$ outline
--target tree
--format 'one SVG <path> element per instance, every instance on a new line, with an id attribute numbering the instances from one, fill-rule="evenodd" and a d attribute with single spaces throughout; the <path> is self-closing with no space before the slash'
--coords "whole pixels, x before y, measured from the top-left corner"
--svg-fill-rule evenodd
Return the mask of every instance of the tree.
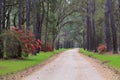
<path id="1" fill-rule="evenodd" d="M 47 51 L 47 41 L 48 35 L 48 31 L 49 21 L 48 23 L 49 17 L 49 0 L 47 0 L 47 4 L 46 17 L 46 23 L 45 36 L 45 51 Z"/>
<path id="2" fill-rule="evenodd" d="M 87 14 L 86 19 L 87 33 L 87 50 L 92 51 L 92 27 L 91 23 L 92 25 L 91 20 L 91 1 L 89 0 L 87 0 L 87 4 L 86 11 Z"/>
<path id="3" fill-rule="evenodd" d="M 37 11 L 38 9 L 37 14 L 37 25 L 38 35 L 38 39 L 40 39 L 41 41 L 42 31 L 43 23 L 45 15 L 44 16 L 45 12 L 45 9 L 44 0 L 40 1 L 39 2 L 38 7 Z"/>
<path id="4" fill-rule="evenodd" d="M 32 0 L 33 8 L 32 7 L 33 13 L 33 21 L 34 19 L 33 23 L 34 27 L 33 28 L 35 36 L 35 39 L 37 39 L 37 8 L 36 3 L 37 5 L 37 0 Z"/>
<path id="5" fill-rule="evenodd" d="M 108 0 L 107 0 L 105 6 L 105 32 L 106 38 L 105 39 L 107 47 L 107 51 L 109 52 L 112 51 L 112 43 L 110 29 L 110 24 L 109 19 L 110 21 L 109 9 L 107 8 L 109 8 L 108 4 Z"/>
<path id="6" fill-rule="evenodd" d="M 26 0 L 26 30 L 30 30 L 30 12 L 31 0 Z"/>
<path id="7" fill-rule="evenodd" d="M 22 29 L 22 18 L 23 20 L 22 11 L 22 0 L 18 0 L 19 7 L 18 10 L 18 25 L 19 29 Z"/>
<path id="8" fill-rule="evenodd" d="M 120 0 L 118 0 L 118 14 L 119 24 L 120 26 Z M 118 44 L 119 48 L 120 51 L 120 32 L 118 37 L 119 39 L 118 43 L 119 41 L 119 46 Z M 118 31 L 120 31 L 120 27 L 119 26 Z"/>
<path id="9" fill-rule="evenodd" d="M 5 27 L 5 23 L 6 13 L 6 0 L 3 0 L 2 11 L 3 12 L 2 15 L 3 19 L 2 17 L 2 28 L 4 31 Z"/>
<path id="10" fill-rule="evenodd" d="M 118 49 L 117 38 L 117 30 L 116 29 L 114 17 L 113 9 L 112 5 L 113 7 L 112 0 L 108 0 L 108 5 L 109 9 L 110 13 L 109 11 L 110 17 L 110 22 L 111 20 L 110 24 L 111 22 L 112 35 L 113 47 L 113 51 L 114 53 L 118 53 Z"/>
<path id="11" fill-rule="evenodd" d="M 5 23 L 6 11 L 6 5 L 5 7 L 6 3 L 6 0 L 1 0 L 0 3 L 0 9 L 1 7 L 0 12 L 0 26 L 1 30 L 0 28 L 0 35 L 3 31 L 4 33 L 5 27 Z M 3 42 L 0 38 L 0 58 L 3 58 L 3 52 L 4 54 L 3 49 Z"/>
<path id="12" fill-rule="evenodd" d="M 91 14 L 92 18 L 92 30 L 93 28 L 92 33 L 92 41 L 93 45 L 92 43 L 93 47 L 92 50 L 97 51 L 97 47 L 96 38 L 96 28 L 95 21 L 95 17 L 96 13 L 95 15 L 96 10 L 95 6 L 96 8 L 96 1 L 94 0 L 92 0 L 92 4 L 91 2 L 92 6 L 92 16 Z"/>
<path id="13" fill-rule="evenodd" d="M 1 22 L 2 20 L 1 21 L 2 17 L 2 8 L 1 10 L 2 4 L 2 0 L 0 0 L 0 35 L 2 31 L 1 24 L 3 23 Z M 0 59 L 3 58 L 2 46 L 0 46 Z M 1 42 L 2 44 L 2 40 L 0 38 L 0 45 L 2 45 Z"/>

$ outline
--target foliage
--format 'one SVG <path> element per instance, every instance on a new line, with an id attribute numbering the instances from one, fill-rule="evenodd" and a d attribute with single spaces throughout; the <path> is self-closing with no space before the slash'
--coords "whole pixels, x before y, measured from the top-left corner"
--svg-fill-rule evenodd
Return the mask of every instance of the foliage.
<path id="1" fill-rule="evenodd" d="M 13 28 L 13 30 L 15 33 L 16 35 L 17 33 L 18 38 L 20 41 L 22 49 L 22 53 L 23 52 L 27 54 L 28 54 L 32 53 L 36 51 L 36 49 L 41 49 L 41 45 L 40 47 L 41 43 L 42 42 L 38 39 L 39 40 L 35 40 L 34 35 L 33 33 L 28 30 L 24 31 L 17 28 Z"/>
<path id="2" fill-rule="evenodd" d="M 22 53 L 25 53 L 26 55 L 30 55 L 28 54 L 39 52 L 41 48 L 41 41 L 39 39 L 35 40 L 34 35 L 33 33 L 28 30 L 26 31 L 21 30 L 17 28 L 12 28 L 12 30 L 9 30 L 2 34 L 1 35 L 2 42 L 4 43 L 4 48 L 3 52 L 5 53 L 4 57 L 7 58 L 20 58 L 22 57 Z"/>
<path id="3" fill-rule="evenodd" d="M 47 51 L 52 51 L 52 46 L 48 45 L 47 46 Z"/>
<path id="4" fill-rule="evenodd" d="M 42 44 L 42 46 L 41 50 L 44 51 L 48 52 L 53 50 L 51 44 L 50 46 L 47 42 L 46 49 L 44 44 Z"/>
<path id="5" fill-rule="evenodd" d="M 105 44 L 101 44 L 97 47 L 99 48 L 97 49 L 99 53 L 102 53 L 107 51 L 107 46 Z"/>
<path id="6" fill-rule="evenodd" d="M 52 56 L 59 53 L 63 51 L 65 51 L 65 49 L 59 49 L 61 50 L 56 50 L 53 52 L 48 52 L 44 53 L 46 52 L 41 52 L 41 54 L 39 54 L 36 56 L 29 56 L 27 59 L 23 60 L 15 60 L 17 61 L 13 60 L 3 60 L 5 61 L 1 60 L 0 61 L 0 76 L 3 75 L 10 74 L 11 73 L 15 73 L 19 71 L 22 71 L 23 70 L 31 67 L 39 64 L 46 60 Z"/>
<path id="7" fill-rule="evenodd" d="M 3 43 L 4 43 L 4 47 L 3 50 L 4 48 L 3 52 L 5 53 L 4 56 L 6 58 L 14 58 L 19 57 L 20 53 L 19 55 L 19 50 L 18 49 L 20 45 L 19 39 L 17 37 L 14 33 L 15 32 L 9 31 L 7 31 L 1 35 L 0 38 L 1 38 Z M 2 46 L 1 44 L 0 46 Z"/>

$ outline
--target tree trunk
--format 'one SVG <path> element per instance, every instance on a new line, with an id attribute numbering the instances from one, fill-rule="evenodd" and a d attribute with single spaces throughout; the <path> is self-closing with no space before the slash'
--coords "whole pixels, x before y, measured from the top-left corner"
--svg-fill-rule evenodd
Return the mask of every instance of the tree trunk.
<path id="1" fill-rule="evenodd" d="M 54 27 L 56 26 L 52 26 L 52 48 L 54 52 L 54 46 L 55 38 L 55 34 Z"/>
<path id="2" fill-rule="evenodd" d="M 2 25 L 1 27 L 2 21 L 2 8 L 1 10 L 2 4 L 2 0 L 0 0 L 0 35 L 2 31 L 2 27 L 1 29 Z M 0 59 L 3 58 L 2 45 L 1 47 L 2 43 L 1 45 L 2 41 L 0 37 Z"/>
<path id="3" fill-rule="evenodd" d="M 108 2 L 106 2 L 105 7 L 105 32 L 106 38 L 105 38 L 107 49 L 108 52 L 112 51 L 112 43 L 111 39 L 110 26 L 110 21 L 109 23 L 110 18 L 108 6 Z"/>
<path id="4" fill-rule="evenodd" d="M 42 25 L 41 20 L 41 8 L 42 2 L 39 0 L 39 7 L 36 9 L 40 11 L 37 11 L 37 39 L 41 39 L 41 23 Z"/>
<path id="5" fill-rule="evenodd" d="M 1 10 L 2 4 L 2 0 L 0 0 L 0 33 L 1 35 L 2 27 L 1 29 L 2 19 L 2 8 Z"/>
<path id="6" fill-rule="evenodd" d="M 120 0 L 118 0 L 118 15 L 119 19 L 118 17 L 119 21 L 119 26 L 120 24 Z M 120 36 L 120 34 L 118 38 L 119 38 L 118 41 L 119 39 L 118 43 L 119 42 L 118 44 L 119 48 L 120 51 Z M 120 27 L 118 27 L 118 31 L 120 31 Z"/>
<path id="7" fill-rule="evenodd" d="M 48 23 L 49 13 L 49 0 L 48 0 L 47 5 L 47 9 L 46 20 L 46 24 L 45 37 L 45 51 L 47 51 L 47 43 L 48 31 L 48 27 L 49 21 Z"/>
<path id="8" fill-rule="evenodd" d="M 22 16 L 23 18 L 22 13 L 22 1 L 24 0 L 18 0 L 19 5 L 18 12 L 18 25 L 19 29 L 22 29 Z"/>
<path id="9" fill-rule="evenodd" d="M 3 2 L 2 7 L 2 29 L 5 30 L 5 24 L 6 12 L 6 0 L 2 0 L 2 4 Z"/>
<path id="10" fill-rule="evenodd" d="M 31 0 L 26 0 L 26 30 L 30 30 L 30 12 Z"/>
<path id="11" fill-rule="evenodd" d="M 93 49 L 96 53 L 97 50 L 96 39 L 96 32 L 95 19 L 95 10 L 96 12 L 95 7 L 96 7 L 95 4 L 95 0 L 92 0 L 92 30 L 93 28 L 92 34 L 93 38 L 92 36 L 93 40 L 92 41 L 93 45 Z"/>
<path id="12" fill-rule="evenodd" d="M 60 41 L 59 37 L 56 43 L 56 50 L 59 50 L 60 46 L 59 47 L 60 43 L 59 41 Z"/>
<path id="13" fill-rule="evenodd" d="M 92 49 L 91 44 L 91 24 L 90 11 L 90 2 L 91 1 L 87 0 L 87 16 L 86 20 L 87 18 L 86 22 L 87 26 L 86 24 L 87 28 L 87 50 L 91 51 L 91 47 Z"/>
<path id="14" fill-rule="evenodd" d="M 10 15 L 12 8 L 11 6 L 9 10 L 6 18 L 7 18 L 7 24 L 6 29 L 10 29 L 10 22 L 11 18 L 10 20 Z"/>
<path id="15" fill-rule="evenodd" d="M 112 30 L 112 35 L 113 47 L 113 51 L 114 53 L 118 53 L 118 49 L 117 38 L 117 30 L 115 25 L 114 14 L 113 10 L 114 12 L 113 7 L 112 0 L 108 0 L 108 5 L 110 13 L 111 26 Z"/>
<path id="16" fill-rule="evenodd" d="M 87 41 L 87 50 L 89 50 L 89 44 L 90 46 L 89 39 L 89 20 L 88 9 L 89 11 L 88 7 L 88 3 L 87 1 L 87 6 L 86 11 L 87 15 L 86 16 L 86 23 L 87 25 L 86 26 L 87 30 L 86 28 L 87 37 L 86 35 L 87 39 L 86 37 Z"/>
<path id="17" fill-rule="evenodd" d="M 5 29 L 5 19 L 6 15 L 4 14 L 6 14 L 5 9 L 6 8 L 5 4 L 6 0 L 0 0 L 0 35 Z M 3 58 L 4 53 L 3 50 L 4 49 L 3 46 L 3 41 L 0 37 L 0 59 Z"/>
<path id="18" fill-rule="evenodd" d="M 33 18 L 34 22 L 33 20 L 34 29 L 33 27 L 35 38 L 36 40 L 37 36 L 37 10 L 36 3 L 37 5 L 36 0 L 34 0 L 32 1 L 33 7 Z"/>
<path id="19" fill-rule="evenodd" d="M 14 27 L 18 27 L 16 25 L 16 18 L 18 13 L 19 12 L 15 13 L 13 21 Z"/>
<path id="20" fill-rule="evenodd" d="M 22 27 L 22 23 L 23 21 L 22 22 L 23 18 L 23 12 L 22 14 L 23 10 L 22 7 L 23 9 L 22 4 L 22 0 L 18 0 L 18 5 L 19 3 L 18 10 L 18 27 L 19 29 L 23 29 Z M 18 51 L 19 54 L 18 57 L 21 57 L 22 55 L 22 51 L 20 47 L 21 47 L 20 43 L 18 49 L 19 53 Z"/>
<path id="21" fill-rule="evenodd" d="M 40 35 L 40 39 L 41 41 L 42 31 L 42 26 L 44 19 L 45 9 L 44 0 L 42 0 L 41 4 L 42 6 L 42 10 L 41 15 L 42 13 L 40 20 L 40 33 L 39 31 Z"/>
<path id="22" fill-rule="evenodd" d="M 18 16 L 18 28 L 21 29 L 22 29 L 22 0 L 18 0 L 19 2 L 17 3 L 19 3 Z"/>
<path id="23" fill-rule="evenodd" d="M 1 10 L 2 4 L 2 0 L 0 0 L 0 35 L 2 32 L 2 25 L 1 27 L 2 21 L 2 8 Z M 3 46 L 2 41 L 0 37 L 0 59 L 3 58 L 3 52 L 2 49 L 3 51 L 2 47 L 3 48 L 2 44 Z"/>

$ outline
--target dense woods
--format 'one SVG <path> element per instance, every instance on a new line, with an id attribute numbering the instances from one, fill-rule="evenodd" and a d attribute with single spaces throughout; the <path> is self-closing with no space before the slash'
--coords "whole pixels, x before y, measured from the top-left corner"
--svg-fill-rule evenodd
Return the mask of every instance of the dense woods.
<path id="1" fill-rule="evenodd" d="M 22 52 L 28 53 L 27 55 L 30 53 L 35 54 L 40 51 L 46 51 L 49 49 L 50 51 L 56 49 L 62 48 L 81 47 L 90 51 L 98 51 L 98 47 L 100 47 L 104 50 L 105 49 L 109 52 L 118 53 L 120 49 L 120 1 L 118 0 L 0 0 L 0 35 L 1 33 L 0 40 L 0 58 L 8 57 L 7 56 L 7 52 L 8 52 L 12 49 L 17 51 L 14 53 L 20 53 L 16 56 L 12 57 L 21 57 Z M 21 41 L 21 35 L 23 36 L 25 40 L 28 40 L 28 42 L 24 41 Z M 14 33 L 14 31 L 20 33 L 18 34 Z M 27 49 L 28 51 L 27 52 L 22 49 Z M 34 40 L 31 43 L 30 40 Z M 10 53 L 13 55 L 12 52 Z"/>

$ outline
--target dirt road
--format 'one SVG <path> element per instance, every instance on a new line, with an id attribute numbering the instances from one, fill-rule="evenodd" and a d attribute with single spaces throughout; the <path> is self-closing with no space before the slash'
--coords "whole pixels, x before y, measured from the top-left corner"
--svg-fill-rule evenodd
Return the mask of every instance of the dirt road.
<path id="1" fill-rule="evenodd" d="M 35 72 L 28 76 L 23 79 L 24 80 L 104 80 L 104 79 L 94 67 L 78 53 L 78 49 L 72 49 L 74 50 L 69 50 L 61 54 L 57 59 L 50 63 L 45 66 L 41 69 L 36 72 Z"/>

